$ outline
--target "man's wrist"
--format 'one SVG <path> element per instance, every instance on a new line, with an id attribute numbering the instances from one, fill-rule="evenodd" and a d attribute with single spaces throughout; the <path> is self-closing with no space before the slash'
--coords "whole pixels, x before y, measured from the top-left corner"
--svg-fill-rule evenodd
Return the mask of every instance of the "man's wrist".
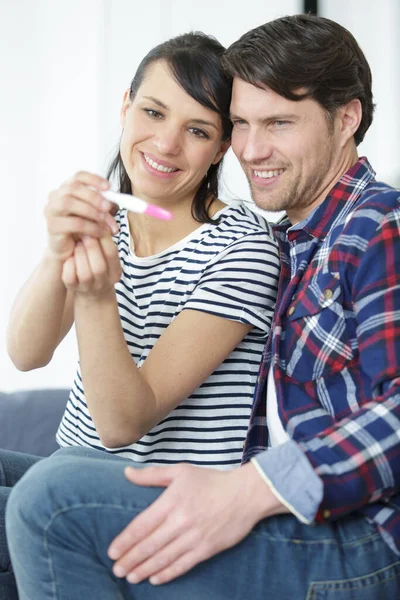
<path id="1" fill-rule="evenodd" d="M 252 513 L 255 518 L 255 523 L 264 519 L 278 514 L 289 513 L 289 509 L 282 503 L 271 487 L 266 486 L 265 482 L 257 470 L 256 466 L 252 463 L 248 463 L 235 471 L 241 479 L 241 485 L 246 494 L 247 500 L 252 507 Z"/>

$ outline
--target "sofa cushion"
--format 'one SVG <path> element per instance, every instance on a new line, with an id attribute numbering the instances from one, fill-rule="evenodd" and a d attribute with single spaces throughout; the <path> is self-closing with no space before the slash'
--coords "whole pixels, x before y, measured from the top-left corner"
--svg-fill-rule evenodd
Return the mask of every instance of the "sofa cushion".
<path id="1" fill-rule="evenodd" d="M 12 393 L 0 393 L 0 448 L 42 456 L 48 456 L 58 448 L 55 438 L 55 434 L 59 424 L 68 399 L 68 389 L 38 389 L 34 390 L 19 391 Z"/>

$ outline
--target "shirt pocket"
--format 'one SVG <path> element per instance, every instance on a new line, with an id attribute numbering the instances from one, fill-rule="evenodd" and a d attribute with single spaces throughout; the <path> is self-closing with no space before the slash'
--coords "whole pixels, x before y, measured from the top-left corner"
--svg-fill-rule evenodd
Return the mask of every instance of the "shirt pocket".
<path id="1" fill-rule="evenodd" d="M 354 357 L 346 325 L 346 321 L 343 306 L 343 294 L 340 281 L 331 273 L 317 275 L 303 287 L 299 289 L 288 308 L 285 318 L 286 324 L 282 326 L 285 333 L 283 340 L 287 375 L 300 382 L 313 381 L 317 379 L 338 373 L 349 366 Z"/>

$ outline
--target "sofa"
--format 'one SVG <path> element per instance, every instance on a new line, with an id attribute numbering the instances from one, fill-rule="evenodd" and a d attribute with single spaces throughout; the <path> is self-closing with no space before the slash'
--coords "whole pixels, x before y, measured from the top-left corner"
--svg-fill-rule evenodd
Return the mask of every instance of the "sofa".
<path id="1" fill-rule="evenodd" d="M 62 417 L 63 412 L 68 399 L 69 391 L 65 389 L 37 389 L 35 390 L 19 391 L 11 393 L 0 393 L 0 448 L 42 456 L 48 456 L 58 448 L 55 438 L 55 434 Z"/>

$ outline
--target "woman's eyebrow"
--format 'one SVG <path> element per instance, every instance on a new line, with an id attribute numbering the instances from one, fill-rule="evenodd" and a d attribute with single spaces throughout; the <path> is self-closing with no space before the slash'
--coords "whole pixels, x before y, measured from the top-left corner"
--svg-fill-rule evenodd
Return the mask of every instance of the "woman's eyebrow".
<path id="1" fill-rule="evenodd" d="M 150 100 L 162 108 L 169 111 L 169 107 L 163 103 L 163 102 L 156 98 L 152 96 L 143 96 L 144 99 Z M 214 123 L 210 121 L 202 119 L 191 119 L 191 121 L 198 124 L 207 125 L 212 127 L 218 130 L 218 126 Z"/>
<path id="2" fill-rule="evenodd" d="M 211 126 L 212 127 L 218 130 L 218 126 L 214 123 L 213 122 L 202 119 L 192 119 L 193 124 L 194 123 Z"/>
<path id="3" fill-rule="evenodd" d="M 151 96 L 144 96 L 143 98 L 153 101 L 156 104 L 162 108 L 168 110 L 168 106 L 166 105 L 162 102 L 156 98 Z"/>

